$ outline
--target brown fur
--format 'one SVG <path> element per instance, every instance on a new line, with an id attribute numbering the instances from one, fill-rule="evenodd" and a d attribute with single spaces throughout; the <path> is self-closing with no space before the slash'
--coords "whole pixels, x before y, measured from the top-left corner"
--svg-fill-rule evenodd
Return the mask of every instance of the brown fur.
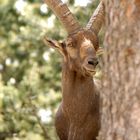
<path id="1" fill-rule="evenodd" d="M 98 40 L 96 35 L 92 32 L 88 30 L 84 29 L 70 36 L 69 36 L 65 43 L 61 43 L 51 40 L 46 39 L 46 43 L 58 49 L 61 54 L 62 54 L 64 58 L 62 70 L 62 101 L 57 113 L 56 116 L 55 124 L 58 136 L 59 136 L 60 140 L 95 140 L 98 134 L 99 128 L 100 128 L 99 105 L 99 94 L 97 90 L 93 81 L 93 76 L 91 75 L 95 74 L 95 67 L 97 64 L 96 52 L 98 48 Z"/>

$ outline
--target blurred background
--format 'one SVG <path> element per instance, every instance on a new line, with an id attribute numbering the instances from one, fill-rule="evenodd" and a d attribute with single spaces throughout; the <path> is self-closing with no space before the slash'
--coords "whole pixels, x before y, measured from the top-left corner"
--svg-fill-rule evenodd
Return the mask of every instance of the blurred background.
<path id="1" fill-rule="evenodd" d="M 40 0 L 0 0 L 0 140 L 32 140 L 30 139 L 39 140 L 58 140 L 57 136 L 55 132 L 54 123 L 54 117 L 59 104 L 61 100 L 61 58 L 59 54 L 49 47 L 45 46 L 42 40 L 43 36 L 46 35 L 50 38 L 59 40 L 63 40 L 67 35 L 64 29 L 58 20 L 48 7 Z M 82 25 L 86 25 L 95 8 L 99 2 L 98 0 L 62 0 L 67 3 L 72 12 L 76 15 L 81 24 Z"/>

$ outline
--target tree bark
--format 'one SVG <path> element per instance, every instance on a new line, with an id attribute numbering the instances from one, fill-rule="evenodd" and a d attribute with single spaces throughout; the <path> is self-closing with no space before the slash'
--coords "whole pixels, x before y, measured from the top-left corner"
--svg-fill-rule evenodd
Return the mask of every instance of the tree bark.
<path id="1" fill-rule="evenodd" d="M 102 80 L 101 109 L 101 128 L 99 136 L 99 140 L 140 140 L 140 0 L 105 0 L 106 14 L 106 32 L 104 44 L 105 48 L 104 65 L 103 70 L 104 68 L 104 76 Z"/>

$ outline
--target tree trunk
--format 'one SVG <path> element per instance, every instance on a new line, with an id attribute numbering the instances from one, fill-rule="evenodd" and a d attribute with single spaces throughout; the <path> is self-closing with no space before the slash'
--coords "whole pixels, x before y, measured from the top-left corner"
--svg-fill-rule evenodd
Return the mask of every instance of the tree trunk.
<path id="1" fill-rule="evenodd" d="M 140 140 L 140 0 L 105 0 L 106 12 L 106 26 L 107 30 L 106 32 L 104 44 L 105 48 L 104 65 L 104 76 L 102 82 L 102 92 L 101 113 L 102 117 L 101 124 L 101 130 L 99 136 L 99 140 Z"/>

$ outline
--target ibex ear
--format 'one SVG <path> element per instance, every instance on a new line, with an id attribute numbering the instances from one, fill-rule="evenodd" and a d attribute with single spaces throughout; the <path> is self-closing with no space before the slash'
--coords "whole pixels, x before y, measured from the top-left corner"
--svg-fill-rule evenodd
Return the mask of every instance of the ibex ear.
<path id="1" fill-rule="evenodd" d="M 43 40 L 46 45 L 53 48 L 58 50 L 62 55 L 64 55 L 66 50 L 65 49 L 65 43 L 64 42 L 60 42 L 55 40 L 50 39 L 46 37 L 45 36 L 44 40 Z"/>

